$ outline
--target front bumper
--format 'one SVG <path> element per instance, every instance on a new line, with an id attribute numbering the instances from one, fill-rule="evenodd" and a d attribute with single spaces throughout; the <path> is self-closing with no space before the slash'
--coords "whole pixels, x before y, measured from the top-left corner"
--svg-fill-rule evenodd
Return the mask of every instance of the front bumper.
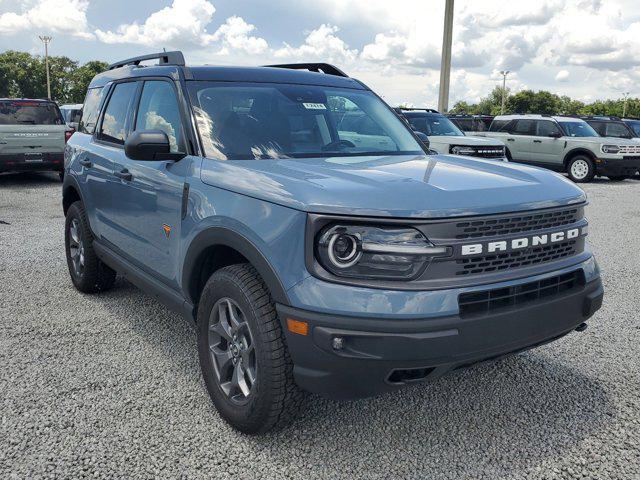
<path id="1" fill-rule="evenodd" d="M 13 172 L 53 170 L 58 171 L 63 171 L 63 152 L 44 152 L 36 154 L 4 154 L 0 155 L 0 172 Z"/>
<path id="2" fill-rule="evenodd" d="M 390 318 L 360 318 L 312 312 L 278 304 L 278 312 L 286 333 L 288 346 L 294 365 L 294 376 L 299 386 L 305 390 L 335 399 L 353 399 L 375 395 L 415 381 L 434 379 L 449 371 L 482 361 L 499 357 L 546 343 L 569 333 L 593 315 L 602 305 L 603 291 L 601 279 L 597 277 L 569 291 L 515 306 L 502 308 L 488 313 L 466 316 L 458 314 L 422 319 Z M 288 318 L 309 323 L 309 330 L 306 336 L 289 332 L 286 327 Z M 342 348 L 336 349 L 333 340 L 341 337 Z"/>
<path id="3" fill-rule="evenodd" d="M 596 172 L 598 175 L 609 176 L 632 176 L 640 171 L 640 156 L 636 155 L 632 156 L 624 156 L 623 158 L 613 159 L 598 159 L 596 162 Z"/>

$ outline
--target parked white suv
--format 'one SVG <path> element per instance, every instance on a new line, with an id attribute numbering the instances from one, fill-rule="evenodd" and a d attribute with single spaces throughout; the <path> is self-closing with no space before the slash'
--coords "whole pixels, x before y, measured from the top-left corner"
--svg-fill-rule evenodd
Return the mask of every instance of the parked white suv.
<path id="1" fill-rule="evenodd" d="M 527 114 L 496 116 L 487 132 L 482 135 L 505 141 L 509 160 L 522 163 L 532 164 L 567 173 L 571 179 L 577 182 L 589 182 L 597 175 L 604 175 L 617 182 L 633 175 L 640 169 L 640 144 L 632 140 L 610 137 L 602 137 L 584 120 L 573 117 Z"/>
<path id="2" fill-rule="evenodd" d="M 475 136 L 469 136 L 464 133 L 449 119 L 435 110 L 429 109 L 405 108 L 395 108 L 396 112 L 408 122 L 414 131 L 422 133 L 428 137 L 430 149 L 442 154 L 450 154 L 484 158 L 494 160 L 507 161 L 505 154 L 505 145 L 501 140 L 484 138 Z"/>

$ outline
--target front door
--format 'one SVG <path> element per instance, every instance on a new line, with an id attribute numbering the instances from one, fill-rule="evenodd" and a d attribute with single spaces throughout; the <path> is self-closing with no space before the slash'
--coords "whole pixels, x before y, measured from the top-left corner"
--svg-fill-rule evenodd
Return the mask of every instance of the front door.
<path id="1" fill-rule="evenodd" d="M 117 245 L 129 259 L 170 286 L 177 287 L 178 279 L 177 267 L 179 254 L 179 243 L 181 232 L 181 212 L 185 182 L 190 156 L 177 162 L 169 160 L 131 160 L 123 152 L 115 162 L 114 170 L 119 182 L 114 200 L 114 213 L 122 230 L 126 234 Z M 144 82 L 132 119 L 132 131 L 153 130 L 163 130 L 169 138 L 172 153 L 186 152 L 183 127 L 174 84 L 168 80 L 150 80 Z"/>
<path id="2" fill-rule="evenodd" d="M 565 141 L 559 137 L 562 133 L 556 123 L 550 120 L 541 120 L 536 122 L 536 135 L 532 142 L 531 157 L 531 161 L 535 163 L 544 163 L 550 166 L 554 165 L 561 167 L 563 163 L 563 154 Z"/>

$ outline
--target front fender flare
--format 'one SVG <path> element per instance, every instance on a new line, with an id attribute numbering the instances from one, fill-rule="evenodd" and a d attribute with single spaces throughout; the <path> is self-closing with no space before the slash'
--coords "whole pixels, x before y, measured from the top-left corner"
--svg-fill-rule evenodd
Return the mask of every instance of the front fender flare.
<path id="1" fill-rule="evenodd" d="M 209 248 L 213 246 L 224 246 L 235 249 L 249 261 L 262 277 L 270 291 L 271 295 L 275 302 L 287 305 L 290 304 L 285 288 L 276 272 L 257 246 L 243 235 L 226 227 L 212 226 L 200 232 L 195 236 L 186 253 L 182 271 L 182 287 L 188 301 L 195 305 L 196 301 L 195 296 L 198 279 L 192 274 L 202 259 L 202 254 Z"/>

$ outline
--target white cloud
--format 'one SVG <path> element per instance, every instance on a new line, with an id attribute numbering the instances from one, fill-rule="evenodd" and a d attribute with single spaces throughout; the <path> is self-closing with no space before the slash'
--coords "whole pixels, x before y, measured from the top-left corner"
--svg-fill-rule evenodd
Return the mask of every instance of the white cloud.
<path id="1" fill-rule="evenodd" d="M 569 81 L 570 73 L 568 70 L 560 70 L 555 77 L 555 80 L 559 82 L 565 82 Z"/>
<path id="2" fill-rule="evenodd" d="M 89 33 L 86 12 L 89 4 L 88 0 L 39 0 L 21 13 L 7 12 L 0 14 L 0 33 L 6 35 L 15 34 L 27 29 L 36 29 L 48 33 L 61 33 L 87 39 L 94 37 Z"/>
<path id="3" fill-rule="evenodd" d="M 279 49 L 274 52 L 275 57 L 279 58 L 298 59 L 303 59 L 309 61 L 350 62 L 357 56 L 358 52 L 356 49 L 349 49 L 347 44 L 335 34 L 340 30 L 335 26 L 323 24 L 316 29 L 309 32 L 303 44 L 298 47 L 294 47 L 286 43 Z"/>
<path id="4" fill-rule="evenodd" d="M 221 25 L 215 33 L 211 37 L 211 41 L 222 41 L 223 45 L 223 49 L 220 53 L 227 54 L 230 49 L 242 51 L 252 55 L 260 54 L 266 51 L 268 47 L 267 42 L 262 38 L 248 35 L 255 30 L 255 26 L 247 23 L 244 19 L 236 16 L 232 16 L 226 20 L 225 24 Z"/>
<path id="5" fill-rule="evenodd" d="M 173 0 L 171 5 L 153 13 L 141 25 L 136 22 L 121 25 L 114 31 L 96 30 L 96 35 L 99 40 L 105 43 L 129 43 L 147 45 L 167 44 L 172 46 L 194 44 L 206 44 L 209 37 L 205 27 L 212 19 L 215 9 L 211 3 L 205 0 Z"/>

